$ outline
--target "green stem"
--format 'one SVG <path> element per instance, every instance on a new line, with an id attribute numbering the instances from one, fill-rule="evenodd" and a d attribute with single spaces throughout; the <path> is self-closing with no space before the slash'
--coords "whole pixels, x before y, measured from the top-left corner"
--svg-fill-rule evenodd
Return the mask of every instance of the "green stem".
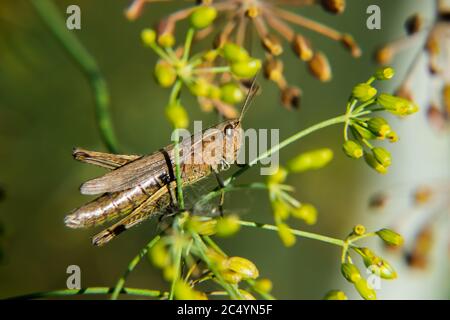
<path id="1" fill-rule="evenodd" d="M 177 282 L 180 277 L 181 267 L 182 251 L 182 247 L 181 243 L 179 243 L 178 239 L 176 239 L 175 248 L 175 255 L 174 259 L 175 263 L 175 269 L 174 276 L 172 280 L 171 287 L 169 294 L 169 300 L 173 300 L 174 299 L 175 287 Z M 176 223 L 178 224 L 178 220 Z M 177 217 L 176 220 L 178 219 Z"/>
<path id="2" fill-rule="evenodd" d="M 294 142 L 316 131 L 335 124 L 343 123 L 347 120 L 347 115 L 342 115 L 337 117 L 326 120 L 301 131 L 282 141 L 282 142 L 263 153 L 257 157 L 248 164 L 237 171 L 229 178 L 225 180 L 224 185 L 226 186 L 229 184 L 246 171 L 253 166 L 259 161 L 270 156 L 281 149 Z"/>
<path id="3" fill-rule="evenodd" d="M 185 63 L 187 63 L 189 58 L 190 52 L 191 47 L 195 31 L 193 28 L 189 28 L 186 37 L 184 49 L 182 61 Z"/>
<path id="4" fill-rule="evenodd" d="M 295 235 L 301 237 L 320 241 L 343 247 L 345 245 L 345 241 L 338 239 L 309 232 L 293 229 L 289 230 Z M 260 223 L 249 221 L 240 220 L 238 224 L 249 227 L 254 227 L 267 230 L 278 231 L 278 227 L 273 225 Z"/>
<path id="5" fill-rule="evenodd" d="M 137 265 L 141 260 L 147 253 L 160 239 L 160 235 L 158 235 L 152 239 L 131 261 L 128 266 L 127 269 L 123 275 L 118 281 L 114 288 L 111 298 L 112 300 L 116 300 L 121 292 L 123 291 L 123 289 L 126 279 L 130 273 L 134 270 Z"/>
<path id="6" fill-rule="evenodd" d="M 114 288 L 104 287 L 88 287 L 90 288 L 78 289 L 66 289 L 50 291 L 40 292 L 33 293 L 25 295 L 9 298 L 6 300 L 17 300 L 46 298 L 66 296 L 83 295 L 102 295 L 109 294 L 113 292 Z M 156 290 L 151 290 L 135 288 L 122 288 L 120 292 L 122 294 L 141 296 L 150 297 L 155 297 L 162 298 L 167 296 L 167 293 Z"/>
<path id="7" fill-rule="evenodd" d="M 113 128 L 110 112 L 110 97 L 108 88 L 105 80 L 95 60 L 76 37 L 74 33 L 69 31 L 66 27 L 65 22 L 59 13 L 57 7 L 49 0 L 31 0 L 31 3 L 40 17 L 55 37 L 81 70 L 86 76 L 89 82 L 95 98 L 95 111 L 97 123 L 101 138 L 110 152 L 117 153 L 119 148 Z"/>
<path id="8" fill-rule="evenodd" d="M 216 67 L 198 68 L 194 69 L 193 73 L 223 73 L 231 71 L 229 66 L 222 66 L 220 67 Z"/>

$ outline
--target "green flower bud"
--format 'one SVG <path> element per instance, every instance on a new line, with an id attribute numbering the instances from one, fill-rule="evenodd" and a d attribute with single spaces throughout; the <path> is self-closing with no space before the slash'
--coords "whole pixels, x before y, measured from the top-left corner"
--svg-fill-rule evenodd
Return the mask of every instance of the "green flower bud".
<path id="1" fill-rule="evenodd" d="M 348 300 L 348 299 L 344 292 L 339 290 L 331 290 L 325 295 L 324 300 Z"/>
<path id="2" fill-rule="evenodd" d="M 171 65 L 164 61 L 160 61 L 156 64 L 154 74 L 158 84 L 165 88 L 172 86 L 175 81 L 177 77 L 177 75 L 176 71 Z"/>
<path id="3" fill-rule="evenodd" d="M 383 165 L 384 167 L 388 167 L 392 164 L 391 155 L 386 149 L 380 147 L 376 147 L 372 149 L 373 154 L 377 161 Z"/>
<path id="4" fill-rule="evenodd" d="M 346 155 L 352 158 L 357 159 L 362 157 L 364 153 L 362 146 L 359 143 L 352 140 L 346 140 L 343 145 L 343 149 Z"/>
<path id="5" fill-rule="evenodd" d="M 285 220 L 289 218 L 289 213 L 290 215 L 289 208 L 284 202 L 277 200 L 274 201 L 272 201 L 272 203 L 273 213 L 276 219 Z"/>
<path id="6" fill-rule="evenodd" d="M 367 140 L 372 140 L 377 138 L 377 136 L 369 130 L 366 128 L 358 124 L 352 124 L 351 128 L 352 128 L 354 134 L 363 138 Z"/>
<path id="7" fill-rule="evenodd" d="M 376 300 L 376 293 L 374 289 L 370 288 L 366 280 L 362 278 L 361 278 L 354 284 L 356 289 L 360 295 L 360 296 L 366 300 Z"/>
<path id="8" fill-rule="evenodd" d="M 295 235 L 292 232 L 288 225 L 284 223 L 279 223 L 277 224 L 279 237 L 280 237 L 283 243 L 286 247 L 290 247 L 294 245 L 296 241 Z"/>
<path id="9" fill-rule="evenodd" d="M 172 33 L 167 32 L 160 35 L 157 40 L 159 45 L 160 45 L 165 48 L 173 47 L 173 46 L 175 43 L 175 39 Z"/>
<path id="10" fill-rule="evenodd" d="M 156 39 L 156 32 L 152 29 L 146 28 L 141 31 L 141 39 L 144 45 L 149 46 L 153 45 L 155 43 Z"/>
<path id="11" fill-rule="evenodd" d="M 267 181 L 268 184 L 279 184 L 283 183 L 286 179 L 288 174 L 288 172 L 284 167 L 280 166 L 278 166 L 278 168 L 272 174 L 268 176 Z"/>
<path id="12" fill-rule="evenodd" d="M 291 211 L 292 215 L 293 216 L 297 218 L 305 221 L 308 225 L 312 225 L 316 223 L 317 219 L 317 210 L 313 205 L 309 204 L 302 204 L 299 208 L 295 208 Z"/>
<path id="13" fill-rule="evenodd" d="M 366 153 L 364 156 L 364 158 L 367 164 L 379 173 L 383 174 L 387 173 L 387 167 L 383 166 L 380 162 L 378 162 L 376 158 L 371 154 Z"/>
<path id="14" fill-rule="evenodd" d="M 186 111 L 184 107 L 177 103 L 172 105 L 171 105 L 166 108 L 166 115 L 168 119 L 172 124 L 175 128 L 186 128 L 188 127 L 189 119 Z"/>
<path id="15" fill-rule="evenodd" d="M 227 237 L 234 234 L 240 229 L 239 218 L 237 215 L 229 215 L 223 218 L 222 218 L 217 221 L 216 230 L 216 235 L 219 236 L 223 237 Z"/>
<path id="16" fill-rule="evenodd" d="M 391 67 L 384 67 L 377 70 L 377 71 L 374 75 L 374 77 L 378 80 L 387 80 L 391 79 L 394 75 L 395 74 L 395 70 Z"/>
<path id="17" fill-rule="evenodd" d="M 288 167 L 289 171 L 296 172 L 302 172 L 307 170 L 318 169 L 322 168 L 330 162 L 333 158 L 333 151 L 328 148 L 322 148 L 324 149 L 319 149 L 303 153 L 296 157 L 292 159 L 288 162 Z"/>
<path id="18" fill-rule="evenodd" d="M 360 273 L 358 269 L 354 264 L 348 263 L 342 263 L 341 266 L 341 272 L 346 280 L 352 283 L 355 283 L 361 279 L 361 277 Z"/>
<path id="19" fill-rule="evenodd" d="M 193 27 L 197 29 L 202 29 L 207 27 L 213 23 L 213 22 L 217 16 L 217 11 L 214 7 L 210 6 L 198 6 L 192 13 L 190 17 L 190 22 Z"/>
<path id="20" fill-rule="evenodd" d="M 271 292 L 273 285 L 271 280 L 266 278 L 256 280 L 254 286 L 255 290 L 262 292 L 267 293 Z"/>
<path id="21" fill-rule="evenodd" d="M 367 121 L 368 129 L 380 138 L 384 139 L 391 131 L 391 129 L 389 125 L 386 120 L 380 117 L 374 117 L 376 118 L 372 118 Z"/>
<path id="22" fill-rule="evenodd" d="M 241 62 L 246 61 L 250 59 L 248 52 L 243 48 L 233 43 L 227 43 L 223 46 L 222 50 L 222 53 L 225 59 L 229 61 L 230 62 Z"/>
<path id="23" fill-rule="evenodd" d="M 257 72 L 261 69 L 261 60 L 252 58 L 249 59 L 245 61 L 233 62 L 231 65 L 231 72 L 236 76 L 240 78 L 250 78 L 255 76 Z"/>
<path id="24" fill-rule="evenodd" d="M 244 99 L 244 94 L 238 85 L 234 83 L 231 82 L 226 84 L 221 87 L 221 100 L 227 103 L 232 105 L 236 104 L 240 102 Z"/>
<path id="25" fill-rule="evenodd" d="M 393 114 L 403 116 L 409 115 L 414 113 L 419 110 L 418 106 L 414 103 L 406 99 L 382 93 L 377 98 L 377 103 Z"/>
<path id="26" fill-rule="evenodd" d="M 393 246 L 400 246 L 402 245 L 404 241 L 403 237 L 399 234 L 389 229 L 384 228 L 376 232 L 377 235 L 387 244 Z"/>
<path id="27" fill-rule="evenodd" d="M 259 276 L 259 272 L 255 265 L 250 260 L 240 257 L 231 257 L 227 259 L 227 263 L 228 269 L 237 273 L 241 275 L 243 279 L 255 279 Z"/>
<path id="28" fill-rule="evenodd" d="M 376 89 L 370 85 L 366 83 L 360 83 L 354 87 L 352 93 L 353 97 L 354 97 L 360 101 L 364 102 L 369 100 L 374 97 L 377 93 Z"/>

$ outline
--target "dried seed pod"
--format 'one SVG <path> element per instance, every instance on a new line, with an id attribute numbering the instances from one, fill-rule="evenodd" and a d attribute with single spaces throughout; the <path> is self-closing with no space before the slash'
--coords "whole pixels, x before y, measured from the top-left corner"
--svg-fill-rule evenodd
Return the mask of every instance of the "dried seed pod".
<path id="1" fill-rule="evenodd" d="M 348 34 L 344 34 L 341 39 L 341 41 L 345 48 L 347 48 L 350 52 L 353 57 L 360 57 L 361 55 L 361 50 L 359 46 L 357 44 L 352 36 Z"/>
<path id="2" fill-rule="evenodd" d="M 272 34 L 267 34 L 262 40 L 262 44 L 266 51 L 272 55 L 277 56 L 279 55 L 283 52 L 283 48 L 279 39 L 279 38 Z"/>
<path id="3" fill-rule="evenodd" d="M 386 47 L 382 47 L 376 51 L 375 55 L 375 59 L 377 62 L 378 63 L 383 65 L 386 64 L 390 63 L 393 58 L 394 54 L 394 52 L 392 48 L 388 46 L 384 46 Z"/>
<path id="4" fill-rule="evenodd" d="M 280 87 L 284 87 L 285 83 L 283 73 L 283 63 L 280 59 L 268 58 L 264 63 L 263 69 L 264 73 L 264 76 L 268 79 L 277 83 Z"/>
<path id="5" fill-rule="evenodd" d="M 312 59 L 313 55 L 314 54 L 309 40 L 303 36 L 299 34 L 296 34 L 292 42 L 292 48 L 299 58 L 304 61 L 308 61 Z"/>
<path id="6" fill-rule="evenodd" d="M 321 81 L 324 82 L 330 81 L 332 77 L 331 67 L 330 66 L 327 58 L 323 53 L 319 52 L 315 52 L 313 57 L 312 58 L 308 63 L 309 69 L 312 74 Z"/>
<path id="7" fill-rule="evenodd" d="M 421 205 L 425 204 L 429 202 L 433 195 L 433 190 L 428 186 L 419 186 L 414 192 L 413 196 L 413 200 L 416 205 Z"/>
<path id="8" fill-rule="evenodd" d="M 412 101 L 413 100 L 413 96 L 411 90 L 407 87 L 404 85 L 402 85 L 396 90 L 395 95 L 402 98 Z"/>
<path id="9" fill-rule="evenodd" d="M 421 30 L 421 29 L 423 25 L 423 19 L 421 15 L 419 14 L 414 14 L 413 16 L 409 17 L 405 23 L 405 27 L 408 34 L 410 35 L 416 33 Z"/>
<path id="10" fill-rule="evenodd" d="M 284 107 L 285 106 L 288 110 L 295 109 L 299 109 L 300 105 L 301 91 L 299 88 L 295 87 L 287 87 L 281 90 L 281 101 Z"/>
<path id="11" fill-rule="evenodd" d="M 327 11 L 335 14 L 339 14 L 343 12 L 345 9 L 346 5 L 346 1 L 344 0 L 322 0 L 321 3 L 322 7 Z"/>

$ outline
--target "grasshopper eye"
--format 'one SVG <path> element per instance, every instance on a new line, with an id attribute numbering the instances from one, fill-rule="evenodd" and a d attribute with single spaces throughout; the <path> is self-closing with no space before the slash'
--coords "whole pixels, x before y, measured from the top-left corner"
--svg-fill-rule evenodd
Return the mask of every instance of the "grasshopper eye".
<path id="1" fill-rule="evenodd" d="M 225 125 L 224 132 L 227 137 L 228 136 L 232 136 L 234 127 L 230 124 L 229 123 L 226 127 Z"/>

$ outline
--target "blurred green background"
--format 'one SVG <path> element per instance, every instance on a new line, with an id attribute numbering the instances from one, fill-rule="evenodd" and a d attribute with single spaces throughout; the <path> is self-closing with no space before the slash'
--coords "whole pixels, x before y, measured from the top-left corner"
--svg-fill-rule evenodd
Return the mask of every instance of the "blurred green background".
<path id="1" fill-rule="evenodd" d="M 90 237 L 99 230 L 71 230 L 64 226 L 63 219 L 66 213 L 91 199 L 79 194 L 78 187 L 83 181 L 101 174 L 104 170 L 75 162 L 71 156 L 72 147 L 80 146 L 88 149 L 106 151 L 100 140 L 95 121 L 93 97 L 87 80 L 38 17 L 28 1 L 2 0 L 0 7 L 0 185 L 5 191 L 5 198 L 0 204 L 0 220 L 6 230 L 0 241 L 4 256 L 0 266 L 0 298 L 38 291 L 65 288 L 67 265 L 78 264 L 82 271 L 82 286 L 113 286 L 130 261 L 156 231 L 156 222 L 148 222 L 125 233 L 102 249 L 91 246 Z M 353 85 L 366 79 L 377 67 L 372 61 L 374 49 L 384 42 L 404 35 L 403 23 L 408 16 L 419 10 L 431 20 L 435 2 L 406 0 L 386 1 L 349 0 L 344 15 L 334 16 L 326 13 L 318 7 L 296 9 L 305 15 L 353 35 L 363 50 L 362 58 L 354 59 L 339 44 L 313 33 L 307 32 L 315 47 L 326 53 L 333 68 L 333 81 L 323 84 L 310 76 L 302 63 L 288 50 L 284 53 L 288 81 L 301 87 L 304 93 L 300 112 L 288 111 L 280 106 L 277 88 L 262 79 L 263 94 L 255 99 L 245 121 L 245 127 L 264 128 L 280 128 L 281 140 L 314 123 L 343 113 L 347 98 Z M 142 28 L 151 26 L 162 16 L 186 3 L 158 3 L 149 5 L 141 18 L 134 22 L 128 21 L 122 14 L 129 1 L 88 0 L 56 1 L 62 16 L 69 4 L 78 4 L 82 9 L 82 29 L 73 32 L 95 58 L 107 81 L 111 94 L 112 117 L 122 150 L 127 153 L 149 153 L 168 144 L 171 130 L 163 114 L 169 92 L 155 85 L 152 74 L 156 58 L 152 52 L 141 45 L 139 35 Z M 380 228 L 390 221 L 386 216 L 373 217 L 367 209 L 367 200 L 372 193 L 386 186 L 404 182 L 414 171 L 395 163 L 388 176 L 379 177 L 361 161 L 350 161 L 340 151 L 342 140 L 341 127 L 337 126 L 312 135 L 281 151 L 281 164 L 301 152 L 315 148 L 330 147 L 335 151 L 335 160 L 326 169 L 293 176 L 287 181 L 295 186 L 297 199 L 315 204 L 319 210 L 319 222 L 314 226 L 296 225 L 305 230 L 342 238 L 349 232 L 354 224 L 364 222 L 369 229 Z M 219 240 L 228 253 L 249 258 L 256 263 L 262 276 L 270 278 L 274 284 L 274 295 L 279 298 L 298 299 L 320 299 L 327 290 L 337 287 L 344 289 L 352 296 L 353 289 L 342 280 L 339 270 L 339 248 L 317 242 L 300 239 L 292 249 L 284 248 L 276 234 L 261 230 L 243 229 L 234 238 Z M 228 209 L 236 209 L 244 219 L 272 223 L 272 217 L 266 192 L 254 191 L 227 197 Z M 130 277 L 126 286 L 156 289 L 168 288 L 158 271 L 145 260 Z M 185 93 L 183 100 L 192 120 L 202 120 L 210 126 L 218 120 L 216 115 L 202 113 L 194 99 Z M 397 58 L 398 78 L 382 88 L 391 92 L 399 82 L 420 43 Z M 382 8 L 382 30 L 366 29 L 366 7 L 375 3 Z M 441 281 L 448 270 L 444 265 L 444 272 L 432 270 L 439 283 L 425 298 L 447 297 Z M 400 298 L 405 297 L 402 285 L 390 282 L 386 297 Z M 404 150 L 415 143 L 415 138 L 405 130 L 399 149 Z M 242 176 L 242 181 L 261 181 L 256 168 Z M 421 179 L 428 179 L 427 165 L 415 167 Z M 422 121 L 413 130 L 427 130 L 423 113 L 416 115 Z M 422 274 L 412 274 L 412 281 L 425 281 Z M 182 23 L 177 32 L 177 39 L 182 39 L 184 30 Z M 418 290 L 416 295 L 410 292 L 408 297 L 423 297 Z M 398 258 L 394 265 L 399 266 L 404 263 Z M 259 45 L 254 55 L 262 55 Z M 400 121 L 395 124 L 401 128 L 405 122 Z M 439 159 L 441 169 L 446 160 Z M 420 153 L 416 144 L 412 149 Z M 444 257 L 439 264 L 448 262 Z"/>

